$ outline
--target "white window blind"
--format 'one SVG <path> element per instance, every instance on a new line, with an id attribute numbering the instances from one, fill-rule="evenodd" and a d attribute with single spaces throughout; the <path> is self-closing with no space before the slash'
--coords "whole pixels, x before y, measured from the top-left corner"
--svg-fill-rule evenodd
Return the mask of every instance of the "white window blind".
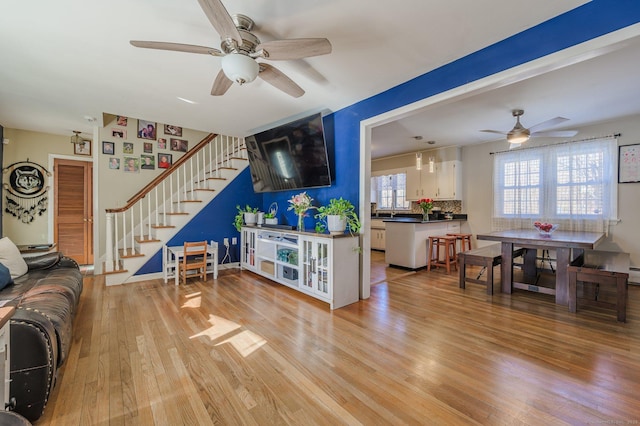
<path id="1" fill-rule="evenodd" d="M 559 224 L 559 229 L 607 232 L 608 221 L 616 217 L 617 192 L 617 140 L 612 138 L 580 142 L 564 143 L 542 147 L 522 149 L 494 154 L 494 191 L 493 230 L 530 228 L 536 220 Z"/>

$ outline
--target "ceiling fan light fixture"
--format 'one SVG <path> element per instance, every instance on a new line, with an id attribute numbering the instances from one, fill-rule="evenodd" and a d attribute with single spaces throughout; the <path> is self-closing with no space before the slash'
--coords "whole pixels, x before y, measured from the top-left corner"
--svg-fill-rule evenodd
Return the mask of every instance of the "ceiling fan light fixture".
<path id="1" fill-rule="evenodd" d="M 524 129 L 526 131 L 516 130 L 514 129 L 507 134 L 507 141 L 512 144 L 521 144 L 529 140 L 530 136 L 529 132 Z"/>
<path id="2" fill-rule="evenodd" d="M 230 80 L 235 82 L 240 85 L 251 82 L 257 77 L 259 70 L 259 64 L 252 58 L 246 55 L 238 53 L 230 53 L 222 58 L 222 68 L 225 74 Z"/>

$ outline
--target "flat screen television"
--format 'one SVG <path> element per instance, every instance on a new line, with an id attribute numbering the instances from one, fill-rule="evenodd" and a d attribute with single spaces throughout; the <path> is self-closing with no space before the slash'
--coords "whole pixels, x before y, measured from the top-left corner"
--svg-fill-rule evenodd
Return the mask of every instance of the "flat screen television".
<path id="1" fill-rule="evenodd" d="M 254 191 L 258 193 L 280 191 L 304 188 L 323 187 L 331 185 L 331 177 L 321 113 L 318 113 L 250 136 L 245 139 Z"/>

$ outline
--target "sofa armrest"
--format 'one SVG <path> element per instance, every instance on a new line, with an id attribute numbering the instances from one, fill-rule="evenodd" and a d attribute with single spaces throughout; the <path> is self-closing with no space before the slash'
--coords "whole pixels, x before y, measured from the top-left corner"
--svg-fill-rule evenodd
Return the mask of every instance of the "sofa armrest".
<path id="1" fill-rule="evenodd" d="M 27 257 L 23 257 L 26 263 L 29 271 L 47 269 L 57 265 L 63 257 L 60 252 L 52 252 L 37 256 Z"/>

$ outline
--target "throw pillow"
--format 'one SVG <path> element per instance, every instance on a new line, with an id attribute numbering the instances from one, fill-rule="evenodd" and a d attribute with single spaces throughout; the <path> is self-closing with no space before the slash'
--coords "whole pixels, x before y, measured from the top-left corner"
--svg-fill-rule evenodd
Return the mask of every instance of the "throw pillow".
<path id="1" fill-rule="evenodd" d="M 18 278 L 28 272 L 28 267 L 16 245 L 7 237 L 5 237 L 0 239 L 0 263 L 4 264 L 9 270 L 12 279 Z"/>
<path id="2" fill-rule="evenodd" d="M 9 270 L 6 266 L 1 263 L 0 264 L 0 290 L 4 288 L 13 282 L 13 280 L 11 277 Z"/>

